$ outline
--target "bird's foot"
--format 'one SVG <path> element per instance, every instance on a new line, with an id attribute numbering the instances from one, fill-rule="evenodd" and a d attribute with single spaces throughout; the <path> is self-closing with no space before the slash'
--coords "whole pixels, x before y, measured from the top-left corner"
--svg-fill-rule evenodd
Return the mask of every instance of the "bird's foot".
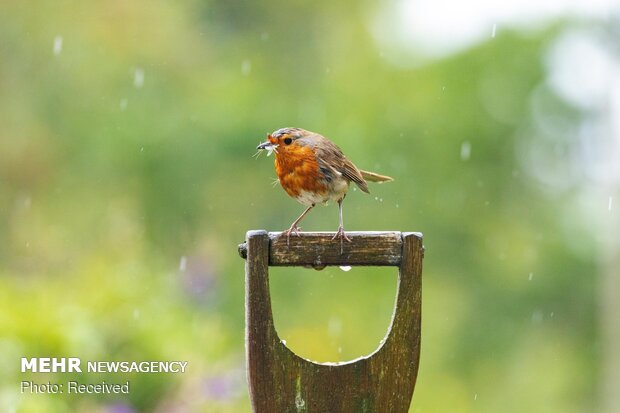
<path id="1" fill-rule="evenodd" d="M 353 241 L 347 237 L 343 226 L 339 226 L 339 227 L 335 235 L 333 236 L 332 241 L 336 239 L 338 237 L 340 237 L 340 242 L 341 246 L 340 251 L 341 255 L 343 252 L 343 244 L 345 239 L 348 243 Z"/>
<path id="2" fill-rule="evenodd" d="M 290 247 L 290 237 L 291 233 L 293 233 L 299 237 L 300 235 L 301 227 L 297 226 L 298 225 L 293 225 L 286 231 L 284 231 L 285 236 L 286 234 L 287 240 L 287 247 Z"/>

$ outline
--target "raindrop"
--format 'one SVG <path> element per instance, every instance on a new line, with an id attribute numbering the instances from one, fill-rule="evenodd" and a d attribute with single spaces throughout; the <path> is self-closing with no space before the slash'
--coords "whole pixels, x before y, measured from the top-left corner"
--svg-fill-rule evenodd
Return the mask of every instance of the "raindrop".
<path id="1" fill-rule="evenodd" d="M 533 272 L 530 272 L 528 276 L 528 281 L 532 281 L 533 277 Z"/>
<path id="2" fill-rule="evenodd" d="M 252 68 L 250 60 L 247 59 L 243 61 L 241 67 L 241 71 L 243 76 L 248 76 L 250 73 Z"/>
<path id="3" fill-rule="evenodd" d="M 30 208 L 32 204 L 32 200 L 31 196 L 25 196 L 23 200 L 23 207 L 26 209 Z"/>
<path id="4" fill-rule="evenodd" d="M 144 70 L 141 68 L 136 68 L 134 72 L 134 85 L 136 88 L 140 88 L 144 85 L 145 75 Z"/>
<path id="5" fill-rule="evenodd" d="M 471 145 L 469 141 L 464 141 L 461 145 L 460 154 L 461 160 L 466 161 L 470 159 L 471 151 Z"/>
<path id="6" fill-rule="evenodd" d="M 125 111 L 127 109 L 128 103 L 128 99 L 124 98 L 123 98 L 120 100 L 119 107 L 121 111 Z"/>
<path id="7" fill-rule="evenodd" d="M 342 332 L 342 322 L 339 318 L 335 317 L 333 317 L 329 319 L 327 327 L 328 333 L 331 337 L 335 337 L 339 336 Z"/>
<path id="8" fill-rule="evenodd" d="M 139 317 L 140 319 L 140 310 L 137 308 L 136 307 L 133 311 L 133 318 L 137 320 Z"/>
<path id="9" fill-rule="evenodd" d="M 281 339 L 280 342 L 284 345 L 286 345 L 287 341 L 285 339 Z"/>
<path id="10" fill-rule="evenodd" d="M 608 205 L 608 210 L 610 211 L 612 210 L 613 198 L 612 196 L 609 196 Z"/>
<path id="11" fill-rule="evenodd" d="M 185 256 L 180 257 L 179 270 L 183 272 L 186 270 L 187 262 L 187 257 Z"/>
<path id="12" fill-rule="evenodd" d="M 491 36 L 493 38 L 495 38 L 496 34 L 497 25 L 495 24 L 493 24 Z"/>
<path id="13" fill-rule="evenodd" d="M 478 397 L 478 396 L 477 392 L 474 396 L 474 401 L 476 401 Z"/>
<path id="14" fill-rule="evenodd" d="M 57 36 L 54 38 L 53 47 L 53 51 L 54 55 L 59 55 L 62 51 L 63 44 L 63 40 L 62 36 Z"/>
<path id="15" fill-rule="evenodd" d="M 537 310 L 533 312 L 531 318 L 531 322 L 534 324 L 542 323 L 544 316 L 542 312 L 543 311 Z"/>

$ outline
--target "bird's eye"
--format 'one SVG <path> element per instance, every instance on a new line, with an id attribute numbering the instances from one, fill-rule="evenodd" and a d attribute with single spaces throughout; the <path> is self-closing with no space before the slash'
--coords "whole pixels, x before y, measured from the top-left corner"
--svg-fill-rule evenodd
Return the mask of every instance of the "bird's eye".
<path id="1" fill-rule="evenodd" d="M 292 142 L 292 138 L 288 137 L 284 139 L 284 143 L 287 145 L 290 145 Z"/>

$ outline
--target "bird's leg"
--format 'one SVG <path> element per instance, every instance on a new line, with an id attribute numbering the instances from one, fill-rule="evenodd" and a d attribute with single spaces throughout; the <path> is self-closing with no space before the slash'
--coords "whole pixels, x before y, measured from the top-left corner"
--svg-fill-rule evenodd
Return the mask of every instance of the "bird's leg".
<path id="1" fill-rule="evenodd" d="M 293 231 L 298 237 L 299 235 L 299 231 L 302 229 L 296 225 L 305 217 L 305 215 L 316 205 L 314 204 L 313 204 L 307 208 L 291 225 L 290 227 L 285 233 L 287 237 L 287 247 L 290 246 L 290 236 Z"/>
<path id="2" fill-rule="evenodd" d="M 344 195 L 339 201 L 338 199 L 339 211 L 339 225 L 338 230 L 332 239 L 333 240 L 337 238 L 338 237 L 340 237 L 341 251 L 341 255 L 343 252 L 343 244 L 344 240 L 351 242 L 351 240 L 346 236 L 343 224 L 343 205 Z"/>

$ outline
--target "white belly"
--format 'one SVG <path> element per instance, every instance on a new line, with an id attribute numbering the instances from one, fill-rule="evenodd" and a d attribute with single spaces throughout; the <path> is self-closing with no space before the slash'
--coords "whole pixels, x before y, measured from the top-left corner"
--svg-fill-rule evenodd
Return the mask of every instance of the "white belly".
<path id="1" fill-rule="evenodd" d="M 348 182 L 343 179 L 338 179 L 333 182 L 328 192 L 322 193 L 318 193 L 302 190 L 296 198 L 297 201 L 306 206 L 317 205 L 315 204 L 326 203 L 329 201 L 337 201 L 343 198 L 348 190 Z"/>

